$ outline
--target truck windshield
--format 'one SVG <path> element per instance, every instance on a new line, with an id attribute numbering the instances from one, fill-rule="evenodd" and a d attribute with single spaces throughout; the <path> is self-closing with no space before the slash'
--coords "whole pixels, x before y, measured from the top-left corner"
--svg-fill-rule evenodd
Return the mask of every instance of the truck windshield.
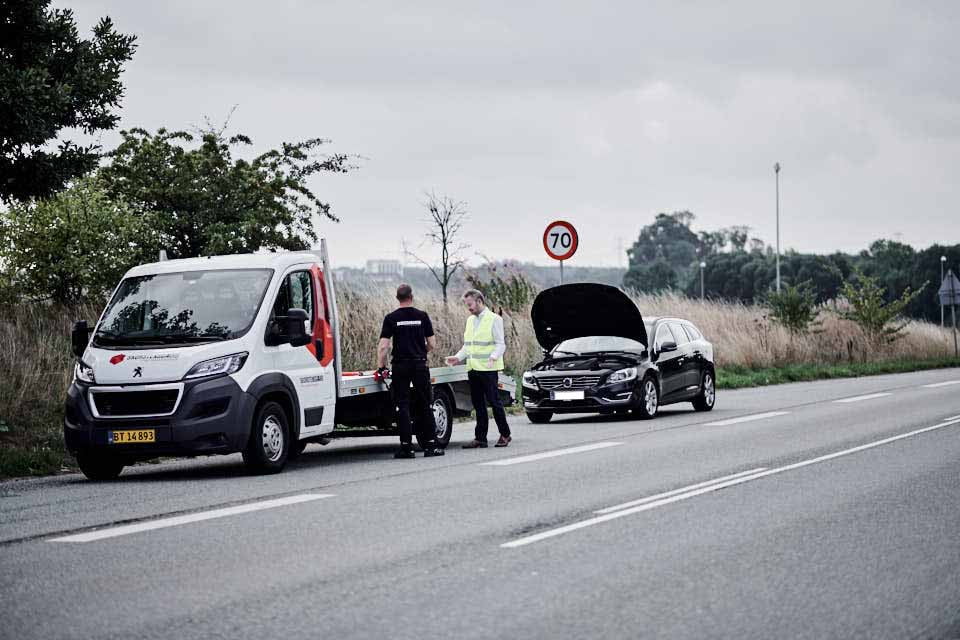
<path id="1" fill-rule="evenodd" d="M 165 345 L 235 339 L 243 335 L 249 329 L 260 306 L 273 273 L 271 269 L 241 269 L 180 272 L 132 277 L 123 280 L 108 306 L 94 338 L 94 344 L 101 346 Z"/>

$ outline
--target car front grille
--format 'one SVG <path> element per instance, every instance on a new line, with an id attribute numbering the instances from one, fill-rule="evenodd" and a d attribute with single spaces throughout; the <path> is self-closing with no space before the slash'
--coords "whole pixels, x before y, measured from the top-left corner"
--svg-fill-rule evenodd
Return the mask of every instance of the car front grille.
<path id="1" fill-rule="evenodd" d="M 176 406 L 180 391 L 175 389 L 131 391 L 118 392 L 102 391 L 92 392 L 93 401 L 100 416 L 110 417 L 166 415 L 172 413 Z"/>
<path id="2" fill-rule="evenodd" d="M 550 390 L 557 389 L 587 389 L 598 385 L 601 377 L 600 375 L 554 375 L 538 377 L 537 380 L 541 388 Z"/>

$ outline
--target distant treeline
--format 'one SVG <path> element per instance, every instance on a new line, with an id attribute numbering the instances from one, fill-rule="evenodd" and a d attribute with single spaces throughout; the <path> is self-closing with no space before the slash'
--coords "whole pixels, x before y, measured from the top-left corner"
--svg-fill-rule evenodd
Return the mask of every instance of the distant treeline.
<path id="1" fill-rule="evenodd" d="M 705 296 L 712 299 L 737 300 L 747 303 L 762 302 L 776 284 L 776 260 L 774 250 L 756 238 L 750 238 L 748 227 L 734 227 L 717 231 L 694 232 L 689 226 L 695 218 L 689 211 L 658 214 L 654 222 L 642 228 L 638 239 L 628 251 L 630 265 L 622 281 L 625 288 L 650 293 L 674 289 L 694 298 L 701 294 L 700 263 L 704 263 L 703 280 Z M 858 271 L 877 279 L 885 289 L 888 300 L 897 298 L 909 287 L 912 291 L 925 287 L 905 310 L 910 317 L 940 322 L 940 308 L 936 293 L 940 285 L 941 256 L 945 256 L 944 270 L 960 271 L 960 245 L 934 245 L 920 251 L 898 241 L 879 239 L 858 254 L 835 253 L 827 255 L 805 254 L 789 251 L 781 255 L 781 282 L 789 284 L 810 283 L 820 303 L 835 299 L 843 283 Z"/>

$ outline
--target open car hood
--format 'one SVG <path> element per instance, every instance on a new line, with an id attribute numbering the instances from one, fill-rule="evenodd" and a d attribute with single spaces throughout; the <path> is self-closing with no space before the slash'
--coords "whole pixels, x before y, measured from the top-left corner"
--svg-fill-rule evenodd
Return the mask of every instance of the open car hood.
<path id="1" fill-rule="evenodd" d="M 533 324 L 539 344 L 546 350 L 551 350 L 561 342 L 568 339 L 589 336 L 616 336 L 631 339 L 647 345 L 647 334 L 640 311 L 632 300 L 620 290 L 611 286 L 593 283 L 576 283 L 550 288 L 542 291 L 535 299 L 531 313 Z"/>

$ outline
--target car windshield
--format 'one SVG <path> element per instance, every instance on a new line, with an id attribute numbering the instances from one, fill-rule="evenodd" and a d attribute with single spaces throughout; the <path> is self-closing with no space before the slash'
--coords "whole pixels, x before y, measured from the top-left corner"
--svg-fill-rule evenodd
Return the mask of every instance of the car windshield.
<path id="1" fill-rule="evenodd" d="M 554 355 L 560 352 L 578 355 L 586 353 L 603 352 L 634 352 L 639 354 L 645 350 L 644 344 L 633 340 L 617 336 L 588 336 L 569 339 L 559 343 L 553 351 Z"/>
<path id="2" fill-rule="evenodd" d="M 250 327 L 262 301 L 273 271 L 269 269 L 242 269 L 181 272 L 132 277 L 123 280 L 106 310 L 94 338 L 95 344 L 102 346 L 127 346 L 139 344 L 170 344 L 234 339 L 244 334 Z"/>

